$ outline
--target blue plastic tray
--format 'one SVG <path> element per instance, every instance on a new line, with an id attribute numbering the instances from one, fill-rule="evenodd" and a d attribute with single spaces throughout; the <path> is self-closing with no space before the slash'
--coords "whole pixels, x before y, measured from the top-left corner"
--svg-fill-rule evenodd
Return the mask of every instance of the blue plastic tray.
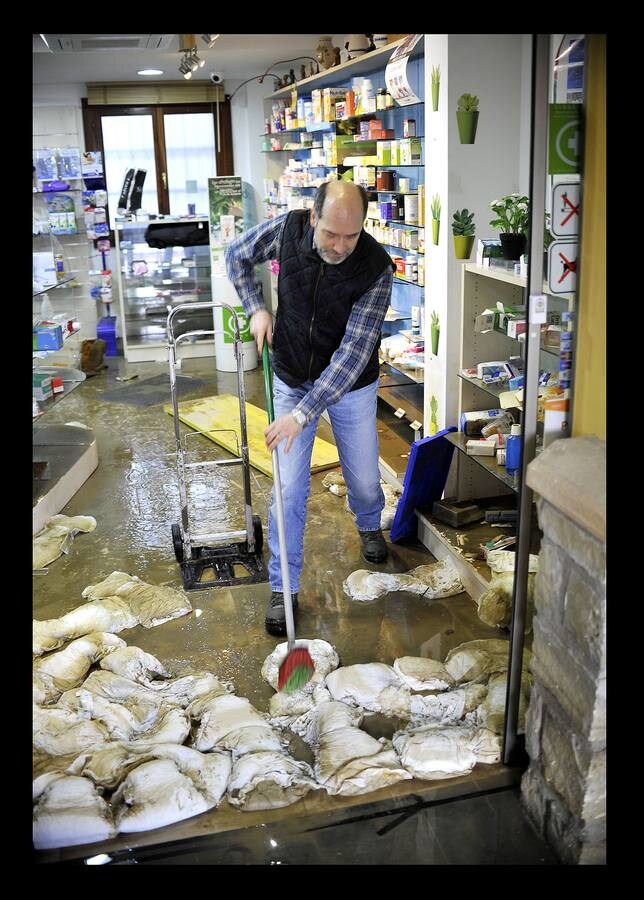
<path id="1" fill-rule="evenodd" d="M 390 533 L 391 542 L 417 535 L 417 522 L 414 510 L 419 507 L 430 505 L 442 497 L 455 448 L 453 444 L 445 439 L 445 435 L 458 430 L 455 426 L 451 426 L 433 435 L 425 438 L 412 444 L 408 463 L 403 483 L 403 493 L 398 505 Z"/>

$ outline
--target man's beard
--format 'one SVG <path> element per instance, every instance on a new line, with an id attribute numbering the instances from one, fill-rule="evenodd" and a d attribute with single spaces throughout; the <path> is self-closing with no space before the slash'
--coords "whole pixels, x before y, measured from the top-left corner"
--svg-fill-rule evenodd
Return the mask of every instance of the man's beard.
<path id="1" fill-rule="evenodd" d="M 316 239 L 315 230 L 314 228 L 313 245 L 318 254 L 325 263 L 332 265 L 337 265 L 345 261 L 350 256 L 353 250 L 339 256 L 332 251 L 328 251 L 319 247 Z"/>
<path id="2" fill-rule="evenodd" d="M 325 251 L 318 247 L 316 247 L 318 254 L 322 259 L 326 263 L 332 265 L 337 265 L 343 262 L 350 256 L 350 252 L 344 254 L 339 256 L 333 253 L 330 255 L 329 251 Z"/>

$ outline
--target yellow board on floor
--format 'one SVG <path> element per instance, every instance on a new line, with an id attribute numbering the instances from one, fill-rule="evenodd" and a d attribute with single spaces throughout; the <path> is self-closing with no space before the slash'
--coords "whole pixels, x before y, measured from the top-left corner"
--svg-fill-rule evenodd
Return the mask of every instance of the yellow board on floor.
<path id="1" fill-rule="evenodd" d="M 179 403 L 179 420 L 235 455 L 239 454 L 237 441 L 241 442 L 240 432 L 239 399 L 234 395 L 220 395 Z M 246 422 L 250 465 L 272 478 L 272 461 L 270 452 L 266 449 L 264 431 L 268 423 L 266 411 L 246 402 Z M 339 462 L 337 448 L 332 444 L 316 436 L 314 443 L 311 464 L 311 473 L 337 466 Z M 168 405 L 163 408 L 172 416 L 172 406 Z"/>

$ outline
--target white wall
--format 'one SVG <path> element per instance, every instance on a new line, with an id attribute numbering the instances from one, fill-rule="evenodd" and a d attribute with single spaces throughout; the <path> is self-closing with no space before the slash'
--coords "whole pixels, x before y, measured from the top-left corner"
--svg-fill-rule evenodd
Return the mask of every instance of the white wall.
<path id="1" fill-rule="evenodd" d="M 524 36 L 519 34 L 464 35 L 428 35 L 426 42 L 425 72 L 426 122 L 426 191 L 428 208 L 434 193 L 440 193 L 442 205 L 439 247 L 431 245 L 430 218 L 428 214 L 425 305 L 426 347 L 429 343 L 429 326 L 432 309 L 439 313 L 441 328 L 438 360 L 432 359 L 426 373 L 425 434 L 429 433 L 429 402 L 432 394 L 439 400 L 438 429 L 457 423 L 461 335 L 461 271 L 465 262 L 454 258 L 451 224 L 454 211 L 465 208 L 474 213 L 476 239 L 498 236 L 489 224 L 491 217 L 490 202 L 505 194 L 526 189 L 529 154 L 529 103 L 525 102 L 525 77 Z M 458 99 L 465 92 L 479 97 L 479 118 L 475 144 L 460 144 L 455 114 Z M 439 112 L 431 111 L 431 69 L 438 61 L 441 67 Z M 528 106 L 527 131 L 525 111 Z M 474 249 L 470 261 L 475 259 Z"/>

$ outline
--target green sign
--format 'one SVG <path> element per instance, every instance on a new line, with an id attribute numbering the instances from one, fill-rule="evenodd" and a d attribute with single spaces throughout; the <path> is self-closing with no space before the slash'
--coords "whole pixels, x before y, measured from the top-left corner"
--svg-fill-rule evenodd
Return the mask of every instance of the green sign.
<path id="1" fill-rule="evenodd" d="M 240 335 L 242 342 L 252 342 L 254 339 L 250 332 L 249 321 L 242 306 L 234 306 L 237 317 L 240 331 Z M 222 312 L 224 339 L 224 344 L 232 344 L 234 341 L 234 323 L 232 315 L 229 309 L 223 307 Z"/>
<path id="2" fill-rule="evenodd" d="M 573 174 L 579 172 L 581 148 L 581 104 L 571 103 L 550 104 L 549 111 L 549 140 L 548 173 L 552 175 L 559 174 Z"/>

